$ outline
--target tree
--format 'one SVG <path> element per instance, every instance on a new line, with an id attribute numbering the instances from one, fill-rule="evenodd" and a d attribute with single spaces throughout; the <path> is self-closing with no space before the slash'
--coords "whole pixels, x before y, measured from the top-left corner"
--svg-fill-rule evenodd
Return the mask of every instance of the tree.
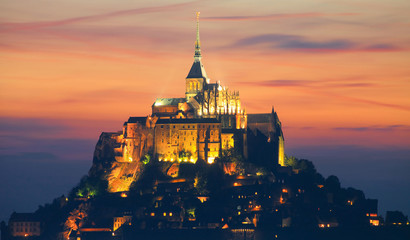
<path id="1" fill-rule="evenodd" d="M 285 155 L 285 165 L 287 166 L 291 166 L 289 167 L 295 168 L 297 164 L 298 160 L 298 159 L 292 156 L 288 157 L 289 156 Z"/>
<path id="2" fill-rule="evenodd" d="M 337 176 L 331 175 L 325 181 L 325 188 L 330 192 L 334 193 L 338 192 L 341 188 L 341 185 L 339 180 Z"/>

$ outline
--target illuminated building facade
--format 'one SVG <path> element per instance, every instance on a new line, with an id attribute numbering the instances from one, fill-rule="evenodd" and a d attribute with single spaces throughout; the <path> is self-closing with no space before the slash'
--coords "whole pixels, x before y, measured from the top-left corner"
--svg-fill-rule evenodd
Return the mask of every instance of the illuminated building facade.
<path id="1" fill-rule="evenodd" d="M 126 224 L 131 225 L 132 217 L 131 215 L 123 215 L 125 216 L 114 217 L 113 222 L 113 230 L 114 232 L 123 225 Z"/>
<path id="2" fill-rule="evenodd" d="M 32 213 L 16 213 L 14 212 L 11 216 L 9 220 L 9 227 L 11 236 L 16 237 L 25 237 L 40 236 L 41 232 L 41 224 L 39 219 Z"/>

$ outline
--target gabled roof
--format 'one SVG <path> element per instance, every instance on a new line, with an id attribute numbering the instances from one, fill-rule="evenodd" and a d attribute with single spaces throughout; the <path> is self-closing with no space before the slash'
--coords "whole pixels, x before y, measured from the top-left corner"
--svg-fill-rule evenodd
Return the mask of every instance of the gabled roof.
<path id="1" fill-rule="evenodd" d="M 182 103 L 186 101 L 186 99 L 184 98 L 157 98 L 153 105 L 153 106 L 157 107 L 162 106 L 178 106 L 178 103 Z"/>
<path id="2" fill-rule="evenodd" d="M 179 119 L 160 119 L 155 123 L 158 124 L 183 124 L 206 123 L 219 123 L 221 122 L 217 120 L 219 119 L 213 118 L 181 118 Z"/>
<path id="3" fill-rule="evenodd" d="M 19 213 L 13 212 L 9 220 L 11 222 L 38 222 L 40 221 L 38 216 L 36 214 L 32 213 Z"/>
<path id="4" fill-rule="evenodd" d="M 249 125 L 249 123 L 271 123 L 272 119 L 271 118 L 272 115 L 269 113 L 263 113 L 261 114 L 248 114 L 247 120 Z"/>
<path id="5" fill-rule="evenodd" d="M 201 61 L 194 61 L 194 62 L 189 72 L 187 77 L 185 78 L 201 78 L 206 79 L 208 78 L 204 67 Z"/>
<path id="6" fill-rule="evenodd" d="M 129 117 L 128 121 L 126 122 L 129 123 L 140 123 L 145 124 L 146 122 L 147 117 Z"/>

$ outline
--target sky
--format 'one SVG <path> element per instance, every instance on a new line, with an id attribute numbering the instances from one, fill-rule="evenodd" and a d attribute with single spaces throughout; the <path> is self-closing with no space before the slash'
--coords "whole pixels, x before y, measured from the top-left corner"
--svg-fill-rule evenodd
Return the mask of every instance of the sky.
<path id="1" fill-rule="evenodd" d="M 343 187 L 353 187 L 363 190 L 367 198 L 379 198 L 379 213 L 384 216 L 386 210 L 400 210 L 410 215 L 410 90 L 410 2 L 406 0 L 356 0 L 334 1 L 327 0 L 257 1 L 166 1 L 100 0 L 96 1 L 62 0 L 15 1 L 3 0 L 0 4 L 0 183 L 0 220 L 8 220 L 12 211 L 29 212 L 59 196 L 68 192 L 90 168 L 95 145 L 101 132 L 119 131 L 129 116 L 145 116 L 151 113 L 151 104 L 159 97 L 184 97 L 185 79 L 193 61 L 195 34 L 195 12 L 200 11 L 200 31 L 203 62 L 211 82 L 219 81 L 233 90 L 239 91 L 242 103 L 248 113 L 270 112 L 273 106 L 283 125 L 286 154 L 311 160 L 323 176 L 338 175 Z"/>

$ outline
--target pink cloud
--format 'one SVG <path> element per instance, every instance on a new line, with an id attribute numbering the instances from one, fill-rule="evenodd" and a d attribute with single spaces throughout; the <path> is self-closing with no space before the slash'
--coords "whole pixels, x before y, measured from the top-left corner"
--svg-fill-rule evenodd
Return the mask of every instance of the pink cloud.
<path id="1" fill-rule="evenodd" d="M 60 20 L 54 21 L 34 22 L 16 23 L 10 22 L 0 23 L 0 32 L 7 32 L 24 30 L 28 30 L 66 25 L 74 23 L 90 21 L 96 21 L 103 20 L 108 18 L 125 16 L 138 14 L 142 14 L 154 12 L 159 12 L 175 10 L 189 5 L 194 2 L 189 2 L 187 3 L 183 3 L 163 6 L 155 7 L 149 7 L 118 11 L 101 14 L 86 16 L 71 18 Z"/>
<path id="2" fill-rule="evenodd" d="M 331 14 L 315 12 L 311 12 L 309 13 L 305 13 L 283 14 L 274 14 L 258 16 L 225 16 L 207 17 L 201 18 L 201 20 L 206 21 L 247 21 L 266 20 L 271 20 L 289 18 L 310 18 L 314 17 L 335 16 L 350 16 L 359 15 L 356 13 L 343 13 Z"/>

